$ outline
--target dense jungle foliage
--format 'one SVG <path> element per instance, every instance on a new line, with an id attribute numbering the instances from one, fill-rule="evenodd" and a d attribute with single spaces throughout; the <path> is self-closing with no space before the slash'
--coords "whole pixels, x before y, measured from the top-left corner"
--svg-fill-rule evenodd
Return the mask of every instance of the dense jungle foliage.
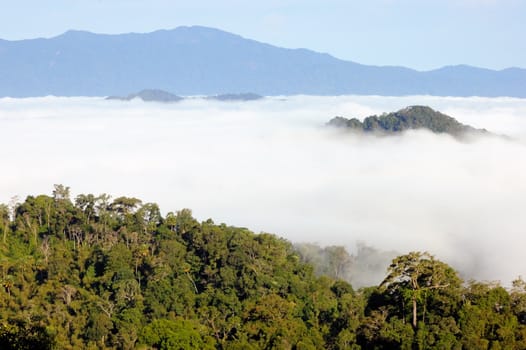
<path id="1" fill-rule="evenodd" d="M 363 133 L 388 134 L 396 134 L 407 130 L 416 129 L 425 129 L 435 133 L 445 133 L 457 137 L 462 137 L 468 134 L 477 135 L 487 135 L 491 134 L 484 129 L 476 129 L 468 125 L 462 124 L 455 119 L 432 109 L 426 106 L 410 106 L 395 112 L 385 113 L 379 116 L 374 115 L 365 118 L 363 122 L 356 118 L 349 119 L 339 116 L 330 120 L 327 125 L 337 127 L 344 128 L 348 130 Z"/>
<path id="2" fill-rule="evenodd" d="M 68 187 L 56 185 L 52 195 L 28 196 L 21 204 L 15 201 L 0 206 L 0 349 L 361 349 L 526 349 L 526 283 L 519 278 L 509 290 L 496 284 L 476 282 L 463 283 L 453 269 L 426 253 L 413 252 L 394 259 L 381 285 L 355 291 L 347 282 L 337 279 L 348 256 L 343 249 L 329 249 L 331 267 L 316 269 L 334 277 L 315 274 L 313 269 L 288 241 L 267 233 L 255 234 L 244 228 L 233 227 L 207 220 L 201 223 L 195 220 L 188 208 L 162 216 L 158 206 L 128 197 L 111 198 L 107 195 L 79 195 L 72 201 Z"/>

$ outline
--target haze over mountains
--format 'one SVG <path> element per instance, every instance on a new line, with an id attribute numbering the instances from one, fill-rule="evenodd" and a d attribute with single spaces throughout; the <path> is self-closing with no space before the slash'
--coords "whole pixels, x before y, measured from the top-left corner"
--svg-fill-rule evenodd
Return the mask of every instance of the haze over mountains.
<path id="1" fill-rule="evenodd" d="M 388 98 L 376 96 L 293 96 L 285 98 L 269 97 L 249 103 L 228 103 L 190 97 L 176 103 L 148 103 L 138 99 L 131 101 L 108 101 L 101 98 L 49 98 L 1 99 L 0 118 L 3 128 L 0 144 L 4 173 L 0 186 L 0 203 L 7 203 L 17 194 L 22 201 L 28 194 L 41 193 L 53 183 L 65 183 L 79 193 L 108 193 L 114 196 L 129 193 L 148 202 L 154 201 L 164 208 L 191 208 L 199 222 L 208 218 L 256 231 L 276 233 L 294 242 L 315 242 L 325 245 L 344 245 L 354 251 L 357 241 L 382 251 L 410 252 L 426 250 L 459 269 L 468 278 L 509 282 L 526 271 L 524 255 L 526 218 L 523 210 L 526 206 L 526 150 L 526 99 L 498 98 L 450 98 L 415 96 Z M 399 109 L 415 103 L 431 107 L 475 128 L 486 128 L 493 133 L 509 135 L 513 140 L 497 137 L 475 137 L 471 142 L 459 142 L 447 134 L 437 134 L 424 130 L 410 130 L 387 137 L 362 136 L 323 126 L 333 115 L 351 116 L 361 119 Z M 386 260 L 374 273 L 368 270 L 368 278 L 378 284 L 385 275 Z"/>
<path id="2" fill-rule="evenodd" d="M 354 94 L 361 95 L 390 95 L 487 96 L 526 97 L 526 69 L 513 68 L 497 71 L 461 65 L 423 72 L 401 67 L 387 67 L 369 66 L 339 59 L 328 55 L 304 49 L 285 49 L 243 38 L 237 35 L 210 28 L 194 26 L 143 34 L 104 35 L 80 31 L 69 31 L 55 38 L 14 41 L 0 40 L 0 96 L 22 97 L 51 95 L 64 96 L 95 96 L 124 95 L 144 89 L 163 89 L 178 95 L 206 95 L 251 92 L 263 95 L 286 95 L 301 94 L 324 95 Z"/>

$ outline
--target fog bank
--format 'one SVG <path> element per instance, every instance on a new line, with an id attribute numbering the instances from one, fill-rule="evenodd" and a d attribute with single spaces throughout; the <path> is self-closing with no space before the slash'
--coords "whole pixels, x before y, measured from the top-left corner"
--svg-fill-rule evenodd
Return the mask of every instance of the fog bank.
<path id="1" fill-rule="evenodd" d="M 278 234 L 291 240 L 317 242 L 323 245 L 344 245 L 352 250 L 358 240 L 385 251 L 427 250 L 452 265 L 468 277 L 506 282 L 526 273 L 524 254 L 526 219 L 526 100 L 506 98 L 377 97 L 373 96 L 312 97 L 296 96 L 284 98 L 275 97 L 253 102 L 228 103 L 195 99 L 173 104 L 107 101 L 95 98 L 64 98 L 0 99 L 0 109 L 2 173 L 0 177 L 0 202 L 7 203 L 13 195 L 51 193 L 53 184 L 61 183 L 71 187 L 74 193 L 105 193 L 131 196 L 158 203 L 164 212 L 189 207 L 200 221 L 210 217 L 215 221 Z M 335 115 L 360 118 L 416 104 L 427 105 L 472 126 L 511 136 L 513 141 L 487 137 L 463 144 L 448 136 L 416 131 L 393 137 L 355 137 L 322 126 Z"/>

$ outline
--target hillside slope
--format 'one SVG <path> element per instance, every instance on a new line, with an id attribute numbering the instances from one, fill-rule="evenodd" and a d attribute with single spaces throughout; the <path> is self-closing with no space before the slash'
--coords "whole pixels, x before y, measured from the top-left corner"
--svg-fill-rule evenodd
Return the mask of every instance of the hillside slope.
<path id="1" fill-rule="evenodd" d="M 488 349 L 493 348 L 524 349 L 526 345 L 526 283 L 519 278 L 510 292 L 496 284 L 474 282 L 464 285 L 452 268 L 427 253 L 412 252 L 395 258 L 387 269 L 385 279 L 381 285 L 356 292 L 348 283 L 335 279 L 344 274 L 351 259 L 343 247 L 303 249 L 301 256 L 288 241 L 268 233 L 255 234 L 247 229 L 215 223 L 210 219 L 199 223 L 187 208 L 163 216 L 156 203 L 144 203 L 135 197 L 118 197 L 112 200 L 109 195 L 80 194 L 72 201 L 68 187 L 56 184 L 52 195 L 29 196 L 21 203 L 0 204 L 0 349 L 344 349 Z M 326 257 L 322 271 L 335 277 L 315 276 L 310 262 L 318 265 L 320 252 Z"/>

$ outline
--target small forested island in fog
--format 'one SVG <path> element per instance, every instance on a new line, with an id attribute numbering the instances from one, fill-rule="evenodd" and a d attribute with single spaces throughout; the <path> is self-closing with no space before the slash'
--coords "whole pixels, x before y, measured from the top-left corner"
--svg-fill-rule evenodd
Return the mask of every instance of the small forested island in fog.
<path id="1" fill-rule="evenodd" d="M 126 96 L 110 96 L 106 97 L 106 100 L 111 100 L 130 101 L 137 98 L 147 102 L 154 102 L 169 103 L 183 101 L 185 98 L 160 89 L 145 89 L 135 93 L 133 93 Z M 203 97 L 204 99 L 209 100 L 226 101 L 224 102 L 233 101 L 252 101 L 265 98 L 260 95 L 252 93 L 229 93 L 227 94 L 221 94 Z"/>
<path id="2" fill-rule="evenodd" d="M 353 270 L 353 257 L 342 247 L 294 246 L 285 239 L 266 233 L 255 234 L 247 229 L 216 223 L 209 219 L 199 223 L 188 208 L 162 215 L 158 205 L 130 197 L 112 198 L 108 195 L 81 194 L 72 199 L 68 187 L 56 184 L 52 195 L 30 195 L 23 201 L 0 205 L 0 349 L 526 349 L 526 282 L 519 277 L 508 290 L 497 283 L 471 281 L 464 283 L 452 267 L 425 252 L 412 252 L 396 257 L 385 269 L 385 278 L 379 285 L 356 289 L 342 279 Z"/>
<path id="3" fill-rule="evenodd" d="M 222 94 L 210 96 L 209 96 L 205 98 L 211 100 L 226 101 L 250 101 L 263 99 L 264 97 L 260 95 L 253 93 L 231 93 L 227 94 Z"/>
<path id="4" fill-rule="evenodd" d="M 486 129 L 477 129 L 471 126 L 460 123 L 456 119 L 425 106 L 409 106 L 398 111 L 389 113 L 385 113 L 379 116 L 375 115 L 367 117 L 362 121 L 356 118 L 347 119 L 339 116 L 332 119 L 327 123 L 328 126 L 344 128 L 353 131 L 363 133 L 372 133 L 386 135 L 400 133 L 407 130 L 418 129 L 425 129 L 435 133 L 445 133 L 457 137 L 461 137 L 467 134 L 476 135 L 492 135 Z"/>
<path id="5" fill-rule="evenodd" d="M 135 93 L 133 93 L 126 96 L 110 96 L 105 99 L 109 100 L 113 100 L 130 101 L 136 98 L 141 99 L 146 102 L 161 102 L 165 103 L 176 102 L 183 100 L 184 98 L 163 90 L 155 89 L 145 89 Z"/>

